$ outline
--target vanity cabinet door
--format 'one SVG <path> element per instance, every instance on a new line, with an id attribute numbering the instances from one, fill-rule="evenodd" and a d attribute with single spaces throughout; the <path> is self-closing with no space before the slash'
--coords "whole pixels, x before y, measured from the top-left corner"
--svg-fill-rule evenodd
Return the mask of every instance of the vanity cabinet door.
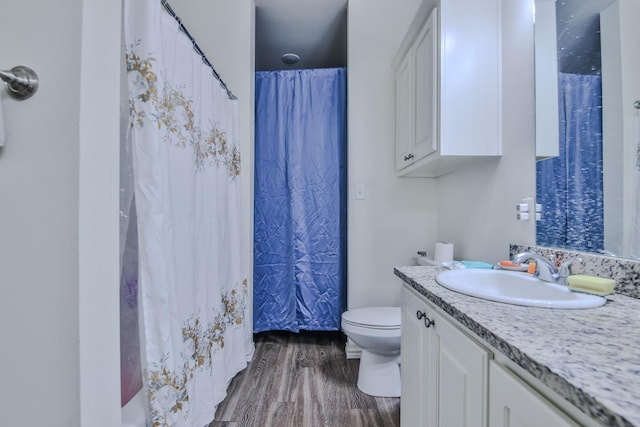
<path id="1" fill-rule="evenodd" d="M 421 313 L 427 313 L 426 304 L 410 292 L 404 289 L 404 296 L 401 341 L 401 372 L 402 376 L 401 403 L 401 426 L 406 427 L 425 426 L 427 417 L 427 403 L 429 402 L 427 386 L 430 382 L 427 363 L 429 351 L 429 335 Z"/>
<path id="2" fill-rule="evenodd" d="M 533 427 L 542 426 L 565 427 L 574 427 L 579 426 L 546 399 L 536 392 L 530 386 L 493 361 L 490 366 L 490 377 L 489 416 L 491 427 Z"/>
<path id="3" fill-rule="evenodd" d="M 434 322 L 431 333 L 431 351 L 429 357 L 429 376 L 432 380 L 429 385 L 435 405 L 435 411 L 430 411 L 428 425 L 442 427 L 486 427 L 488 421 L 487 410 L 488 370 L 490 353 L 461 331 L 442 315 L 434 311 L 432 314 Z"/>
<path id="4" fill-rule="evenodd" d="M 401 427 L 487 427 L 487 416 L 488 364 L 490 353 L 455 326 L 431 304 L 406 285 L 403 289 L 403 311 L 401 345 L 402 368 Z"/>

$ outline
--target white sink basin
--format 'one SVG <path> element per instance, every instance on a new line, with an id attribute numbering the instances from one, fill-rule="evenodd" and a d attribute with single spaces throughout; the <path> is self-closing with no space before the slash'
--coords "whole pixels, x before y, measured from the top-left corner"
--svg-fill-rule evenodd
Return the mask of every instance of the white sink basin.
<path id="1" fill-rule="evenodd" d="M 597 307 L 606 304 L 606 298 L 570 291 L 567 286 L 545 282 L 526 273 L 501 270 L 469 269 L 443 271 L 436 277 L 436 281 L 442 286 L 451 290 L 475 297 L 509 304 L 536 307 L 567 309 L 579 309 Z"/>

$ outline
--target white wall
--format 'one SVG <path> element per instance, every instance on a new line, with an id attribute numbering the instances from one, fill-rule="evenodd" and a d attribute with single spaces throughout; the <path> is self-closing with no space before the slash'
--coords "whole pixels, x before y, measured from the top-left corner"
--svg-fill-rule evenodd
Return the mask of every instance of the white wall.
<path id="1" fill-rule="evenodd" d="M 630 160 L 635 163 L 635 156 L 625 153 L 624 128 L 625 119 L 624 106 L 622 61 L 620 1 L 616 1 L 600 12 L 602 81 L 603 159 L 604 223 L 604 249 L 619 256 L 625 256 L 624 250 L 629 247 L 631 232 L 630 226 L 633 207 L 629 205 L 632 199 L 624 197 L 631 195 L 629 187 L 625 188 L 624 181 L 626 163 Z M 633 147 L 632 143 L 627 146 L 630 151 Z M 630 15 L 629 19 L 636 18 Z"/>
<path id="2" fill-rule="evenodd" d="M 640 15 L 640 2 L 627 0 L 618 1 L 620 9 L 620 40 L 622 96 L 624 150 L 623 149 L 624 169 L 623 198 L 625 202 L 622 206 L 625 213 L 624 220 L 624 248 L 623 257 L 640 257 L 640 248 L 637 242 L 633 242 L 638 238 L 635 229 L 640 218 L 634 216 L 635 207 L 634 203 L 640 190 L 638 186 L 636 161 L 638 157 L 637 149 L 640 135 L 636 135 L 636 125 L 638 110 L 632 107 L 635 101 L 640 100 L 640 81 L 638 77 L 638 70 L 640 66 L 640 55 L 637 48 L 640 43 L 640 32 L 637 19 Z"/>
<path id="3" fill-rule="evenodd" d="M 394 139 L 394 72 L 391 66 L 392 60 L 419 5 L 419 0 L 392 1 L 376 0 L 350 0 L 348 7 L 348 257 L 348 308 L 378 305 L 400 305 L 400 283 L 393 273 L 393 266 L 410 264 L 417 251 L 434 246 L 436 235 L 436 181 L 422 178 L 397 178 L 395 172 Z M 355 200 L 355 184 L 365 184 L 366 200 Z"/>
<path id="4" fill-rule="evenodd" d="M 638 111 L 633 108 L 634 101 L 640 99 L 640 82 L 637 77 L 637 71 L 640 66 L 640 56 L 637 49 L 640 38 L 640 31 L 637 25 L 637 18 L 640 14 L 640 5 L 637 1 L 620 1 L 614 2 L 600 13 L 602 53 L 603 121 L 603 143 L 604 191 L 605 249 L 622 257 L 632 257 L 640 255 L 633 246 L 635 223 L 639 220 L 634 217 L 636 186 L 636 147 L 635 122 Z"/>
<path id="5" fill-rule="evenodd" d="M 93 0 L 63 0 L 55 3 L 44 0 L 32 0 L 24 2 L 5 2 L 0 18 L 1 69 L 20 64 L 32 67 L 40 76 L 40 88 L 33 98 L 22 102 L 9 99 L 4 88 L 0 92 L 7 131 L 7 146 L 0 150 L 0 281 L 3 287 L 0 302 L 0 340 L 3 350 L 0 355 L 2 425 L 13 426 L 29 425 L 78 426 L 84 418 L 87 425 L 112 426 L 119 422 L 119 387 L 114 390 L 112 385 L 118 383 L 118 359 L 113 360 L 113 347 L 117 348 L 117 324 L 112 315 L 118 312 L 109 304 L 117 298 L 117 287 L 103 288 L 114 277 L 117 284 L 117 250 L 109 257 L 109 246 L 117 247 L 117 238 L 109 235 L 117 232 L 117 171 L 118 133 L 117 126 L 118 84 L 118 57 L 108 56 L 119 43 L 120 25 L 119 3 Z M 81 53 L 83 34 L 88 43 L 83 48 L 94 49 L 102 62 L 94 64 L 96 74 L 88 73 L 87 64 Z M 88 320 L 82 323 L 79 306 L 87 302 Z M 106 249 L 107 256 L 97 262 L 96 256 Z M 104 94 L 103 98 L 92 100 L 89 94 Z M 98 82 L 102 87 L 81 92 Z M 82 414 L 83 410 L 99 409 L 96 413 Z"/>
<path id="6" fill-rule="evenodd" d="M 535 196 L 535 139 L 533 39 L 532 0 L 502 1 L 503 85 L 503 116 L 502 120 L 503 154 L 500 159 L 476 165 L 440 178 L 438 184 L 438 239 L 455 243 L 455 259 L 479 260 L 492 263 L 508 258 L 509 243 L 535 244 L 535 225 L 534 221 L 522 222 L 516 220 L 515 206 L 522 198 Z"/>
<path id="7" fill-rule="evenodd" d="M 79 158 L 78 278 L 79 282 L 78 293 L 79 322 L 80 426 L 116 426 L 120 424 L 119 282 L 120 277 L 119 258 L 119 173 L 122 39 L 121 34 L 122 1 L 82 0 L 81 64 L 80 83 Z"/>
<path id="8" fill-rule="evenodd" d="M 244 213 L 243 217 L 245 248 L 248 269 L 247 274 L 251 291 L 253 284 L 253 227 L 254 111 L 254 74 L 255 70 L 254 57 L 255 6 L 253 0 L 174 0 L 169 2 L 223 80 L 239 100 L 240 114 L 240 126 L 243 198 Z M 252 325 L 252 311 L 250 310 L 249 319 Z"/>

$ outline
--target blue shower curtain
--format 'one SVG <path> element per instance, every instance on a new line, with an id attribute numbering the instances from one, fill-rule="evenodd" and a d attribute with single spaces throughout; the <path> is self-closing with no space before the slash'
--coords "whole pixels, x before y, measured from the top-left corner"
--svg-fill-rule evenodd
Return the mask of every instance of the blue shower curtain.
<path id="1" fill-rule="evenodd" d="M 345 303 L 346 281 L 346 69 L 332 69 L 296 70 L 257 72 L 255 80 L 256 113 L 255 142 L 254 290 L 254 332 L 273 330 L 299 331 L 338 330 Z"/>
<path id="2" fill-rule="evenodd" d="M 603 161 L 602 152 L 602 95 L 601 76 L 559 73 L 560 157 L 539 161 L 537 165 L 537 201 L 543 206 L 542 220 L 537 223 L 537 244 L 592 252 L 604 249 Z"/>

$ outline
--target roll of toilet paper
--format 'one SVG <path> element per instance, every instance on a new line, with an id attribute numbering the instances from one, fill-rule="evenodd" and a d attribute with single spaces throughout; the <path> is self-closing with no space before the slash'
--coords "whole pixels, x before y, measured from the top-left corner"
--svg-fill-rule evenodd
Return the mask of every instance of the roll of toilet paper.
<path id="1" fill-rule="evenodd" d="M 453 243 L 441 242 L 437 242 L 435 247 L 434 260 L 439 263 L 448 262 L 453 261 L 453 257 L 454 247 Z"/>

